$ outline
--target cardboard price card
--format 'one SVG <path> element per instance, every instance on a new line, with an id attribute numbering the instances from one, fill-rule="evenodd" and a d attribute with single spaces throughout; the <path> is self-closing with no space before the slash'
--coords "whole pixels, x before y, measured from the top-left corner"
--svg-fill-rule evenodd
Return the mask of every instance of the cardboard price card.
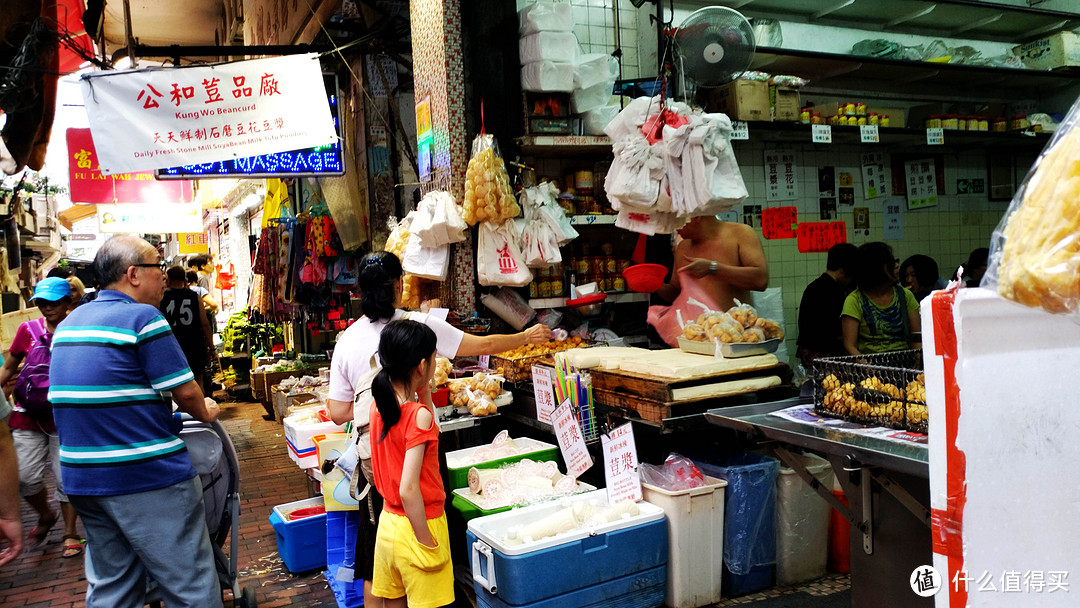
<path id="1" fill-rule="evenodd" d="M 809 222 L 799 224 L 797 245 L 800 253 L 819 253 L 826 252 L 834 245 L 847 242 L 846 223 L 842 221 L 832 222 Z"/>
<path id="2" fill-rule="evenodd" d="M 552 414 L 555 409 L 555 397 L 549 368 L 533 365 L 532 370 L 533 388 L 538 421 L 550 424 L 552 421 Z"/>
<path id="3" fill-rule="evenodd" d="M 635 442 L 631 422 L 614 429 L 610 434 L 601 436 L 605 475 L 609 504 L 613 505 L 625 500 L 639 501 L 642 496 Z"/>
<path id="4" fill-rule="evenodd" d="M 762 210 L 762 231 L 765 239 L 787 239 L 796 238 L 796 231 L 795 226 L 798 222 L 797 207 L 791 206 L 771 207 Z"/>
<path id="5" fill-rule="evenodd" d="M 584 441 L 575 411 L 568 399 L 556 408 L 553 414 L 553 426 L 560 449 L 567 466 L 567 473 L 576 477 L 580 476 L 592 466 L 593 462 Z"/>

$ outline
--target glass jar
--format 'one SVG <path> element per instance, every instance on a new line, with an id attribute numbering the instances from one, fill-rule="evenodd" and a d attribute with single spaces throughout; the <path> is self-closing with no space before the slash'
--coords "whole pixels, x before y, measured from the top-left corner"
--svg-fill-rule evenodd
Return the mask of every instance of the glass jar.
<path id="1" fill-rule="evenodd" d="M 1009 123 L 1009 130 L 1019 130 L 1026 129 L 1029 125 L 1026 115 L 1014 115 Z"/>
<path id="2" fill-rule="evenodd" d="M 879 125 L 879 115 L 876 113 L 870 113 L 867 117 L 867 125 Z"/>
<path id="3" fill-rule="evenodd" d="M 844 110 L 843 112 L 845 116 L 856 116 L 856 110 L 857 104 L 853 102 L 848 102 L 843 105 Z"/>
<path id="4" fill-rule="evenodd" d="M 826 123 L 821 117 L 820 113 L 812 113 L 809 118 L 810 124 L 817 125 L 821 125 Z"/>
<path id="5" fill-rule="evenodd" d="M 631 266 L 631 262 L 628 260 L 618 260 L 618 270 L 621 274 L 623 272 Z"/>
<path id="6" fill-rule="evenodd" d="M 861 102 L 857 102 L 855 110 L 856 110 L 856 116 L 866 116 L 867 112 L 867 107 L 865 103 Z"/>
<path id="7" fill-rule="evenodd" d="M 978 131 L 982 131 L 984 132 L 989 130 L 989 119 L 985 116 L 978 116 Z"/>
<path id="8" fill-rule="evenodd" d="M 867 117 L 865 116 L 858 116 L 857 119 L 857 125 L 859 126 L 863 126 L 867 125 Z"/>
<path id="9" fill-rule="evenodd" d="M 550 281 L 550 289 L 552 297 L 560 297 L 564 295 L 564 288 L 563 281 L 561 277 L 555 276 Z"/>
<path id="10" fill-rule="evenodd" d="M 990 131 L 998 132 L 1002 132 L 1008 130 L 1008 121 L 1003 117 L 998 117 L 993 120 Z"/>
<path id="11" fill-rule="evenodd" d="M 941 122 L 942 128 L 946 130 L 957 130 L 959 121 L 958 116 L 949 114 L 951 115 L 945 115 Z"/>
<path id="12" fill-rule="evenodd" d="M 542 279 L 539 283 L 538 292 L 538 297 L 543 298 L 547 298 L 551 297 L 551 285 L 550 281 L 546 279 Z"/>
<path id="13" fill-rule="evenodd" d="M 942 128 L 942 120 L 940 115 L 931 115 L 924 121 L 925 128 Z"/>
<path id="14" fill-rule="evenodd" d="M 626 280 L 620 275 L 616 275 L 613 279 L 612 287 L 613 291 L 618 292 L 625 292 L 627 289 Z"/>
<path id="15" fill-rule="evenodd" d="M 879 125 L 882 127 L 890 127 L 890 116 L 887 114 L 881 114 L 879 118 Z"/>
<path id="16" fill-rule="evenodd" d="M 800 113 L 800 122 L 803 124 L 811 124 L 811 112 L 807 109 L 802 109 Z M 817 124 L 816 122 L 812 124 Z"/>
<path id="17" fill-rule="evenodd" d="M 832 126 L 836 126 L 839 122 L 843 117 L 841 116 L 830 116 L 828 119 L 828 124 Z"/>
<path id="18" fill-rule="evenodd" d="M 539 298 L 539 285 L 537 281 L 534 281 L 529 283 L 529 298 Z"/>

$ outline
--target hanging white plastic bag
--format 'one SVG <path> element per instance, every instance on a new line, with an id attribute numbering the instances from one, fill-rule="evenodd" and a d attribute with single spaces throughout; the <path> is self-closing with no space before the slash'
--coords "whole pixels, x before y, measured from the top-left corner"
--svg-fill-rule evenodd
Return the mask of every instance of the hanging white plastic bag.
<path id="1" fill-rule="evenodd" d="M 445 244 L 447 237 L 442 225 L 436 223 L 435 216 L 436 208 L 435 200 L 430 194 L 419 201 L 410 230 L 411 234 L 420 239 L 420 244 L 426 247 L 435 247 Z"/>
<path id="2" fill-rule="evenodd" d="M 422 245 L 420 237 L 413 233 L 408 242 L 402 262 L 402 267 L 405 272 L 421 278 L 443 281 L 447 278 L 449 257 L 447 245 L 435 247 L 426 247 Z"/>
<path id="3" fill-rule="evenodd" d="M 485 222 L 480 225 L 478 237 L 478 258 L 477 263 L 479 284 L 486 286 L 503 285 L 518 287 L 524 286 L 532 281 L 532 274 L 527 267 L 518 242 L 512 233 L 511 221 L 492 226 L 490 222 Z"/>

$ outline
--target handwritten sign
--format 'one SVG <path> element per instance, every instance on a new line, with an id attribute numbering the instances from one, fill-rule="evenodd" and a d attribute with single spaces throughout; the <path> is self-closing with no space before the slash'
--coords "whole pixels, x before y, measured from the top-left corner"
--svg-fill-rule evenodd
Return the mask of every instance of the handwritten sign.
<path id="1" fill-rule="evenodd" d="M 749 140 L 748 122 L 742 121 L 733 121 L 732 126 L 733 130 L 731 136 L 731 140 Z"/>
<path id="2" fill-rule="evenodd" d="M 811 139 L 812 143 L 828 144 L 832 144 L 832 130 L 830 125 L 811 125 Z"/>
<path id="3" fill-rule="evenodd" d="M 878 125 L 860 125 L 860 137 L 861 143 L 879 143 L 880 141 L 879 129 Z"/>
<path id="4" fill-rule="evenodd" d="M 479 355 L 478 358 L 478 366 L 486 369 L 490 369 L 490 355 Z"/>
<path id="5" fill-rule="evenodd" d="M 886 181 L 883 154 L 880 152 L 861 154 L 861 166 L 863 179 L 864 195 L 864 199 L 873 199 L 885 194 Z"/>
<path id="6" fill-rule="evenodd" d="M 554 411 L 556 402 L 549 368 L 535 365 L 532 368 L 533 388 L 538 421 L 550 424 L 552 423 L 552 412 Z"/>
<path id="7" fill-rule="evenodd" d="M 770 202 L 775 201 L 796 200 L 798 196 L 798 189 L 796 165 L 796 157 L 794 151 L 764 151 L 766 170 L 766 200 Z"/>
<path id="8" fill-rule="evenodd" d="M 826 252 L 834 245 L 847 242 L 846 223 L 842 221 L 832 222 L 808 222 L 799 224 L 797 240 L 798 252 L 803 253 L 821 253 Z"/>
<path id="9" fill-rule="evenodd" d="M 927 145 L 944 145 L 944 134 L 942 128 L 926 128 L 926 137 Z"/>
<path id="10" fill-rule="evenodd" d="M 892 198 L 884 201 L 883 225 L 883 238 L 887 240 L 902 240 L 904 237 L 904 221 L 902 203 L 902 199 L 896 198 Z"/>
<path id="11" fill-rule="evenodd" d="M 637 456 L 632 424 L 628 422 L 612 431 L 609 435 L 601 435 L 605 477 L 609 504 L 615 504 L 626 500 L 639 501 L 642 497 Z"/>
<path id="12" fill-rule="evenodd" d="M 556 408 L 553 414 L 553 426 L 560 449 L 567 466 L 567 473 L 576 477 L 581 475 L 591 467 L 593 463 L 583 438 L 577 417 L 570 401 L 566 400 Z"/>
<path id="13" fill-rule="evenodd" d="M 765 238 L 771 240 L 796 238 L 797 207 L 791 206 L 766 208 L 762 210 L 762 231 Z"/>
<path id="14" fill-rule="evenodd" d="M 907 200 L 909 209 L 915 209 L 936 206 L 938 202 L 937 181 L 935 164 L 933 160 L 928 158 L 904 163 L 907 181 Z"/>

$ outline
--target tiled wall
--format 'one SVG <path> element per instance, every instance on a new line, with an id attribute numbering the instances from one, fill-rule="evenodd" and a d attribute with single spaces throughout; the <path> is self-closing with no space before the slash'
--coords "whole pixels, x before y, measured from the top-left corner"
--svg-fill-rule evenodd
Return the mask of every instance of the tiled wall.
<path id="1" fill-rule="evenodd" d="M 611 0 L 563 0 L 572 6 L 575 25 L 574 31 L 583 52 L 609 54 L 615 50 L 614 22 L 614 13 Z M 639 74 L 647 76 L 655 73 L 655 69 L 640 70 L 637 45 L 638 10 L 647 10 L 649 8 L 635 9 L 629 0 L 622 0 L 620 4 L 619 18 L 620 22 L 621 44 L 623 51 L 622 67 L 624 79 L 638 78 Z M 517 0 L 518 11 L 536 0 Z"/>
<path id="2" fill-rule="evenodd" d="M 956 196 L 956 180 L 986 177 L 985 153 L 980 150 L 944 153 L 946 194 L 939 196 L 938 207 L 907 211 L 905 202 L 901 203 L 904 222 L 904 238 L 899 240 L 883 239 L 883 202 L 895 196 L 867 200 L 863 198 L 863 185 L 859 168 L 860 154 L 867 151 L 865 146 L 833 145 L 827 150 L 808 144 L 775 144 L 751 142 L 735 142 L 736 155 L 750 196 L 745 205 L 778 206 L 797 206 L 800 221 L 821 221 L 818 197 L 818 166 L 831 166 L 854 176 L 855 206 L 838 208 L 836 219 L 847 222 L 849 242 L 857 245 L 871 241 L 884 240 L 892 246 L 897 257 L 902 260 L 913 254 L 926 254 L 937 262 L 942 276 L 947 278 L 973 249 L 988 246 L 991 234 L 1008 206 L 1008 201 L 988 202 L 986 194 Z M 794 353 L 797 333 L 798 304 L 805 286 L 825 270 L 826 253 L 804 254 L 798 252 L 796 240 L 762 240 L 770 272 L 770 287 L 781 287 L 789 353 Z M 796 201 L 765 203 L 765 149 L 793 150 L 797 153 L 799 197 Z M 870 234 L 852 229 L 854 207 L 870 208 Z M 889 168 L 889 154 L 885 153 L 885 166 Z"/>

